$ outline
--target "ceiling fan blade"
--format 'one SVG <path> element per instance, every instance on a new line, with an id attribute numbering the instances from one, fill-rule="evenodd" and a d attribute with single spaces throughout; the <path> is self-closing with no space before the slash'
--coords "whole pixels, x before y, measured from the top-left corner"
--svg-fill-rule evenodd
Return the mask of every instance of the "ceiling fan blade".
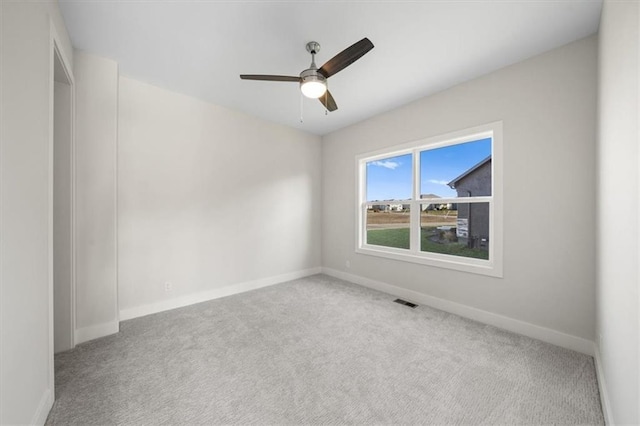
<path id="1" fill-rule="evenodd" d="M 324 105 L 327 110 L 331 112 L 337 110 L 338 108 L 336 103 L 333 97 L 329 91 L 327 90 L 324 95 L 317 99 Z"/>
<path id="2" fill-rule="evenodd" d="M 368 52 L 374 47 L 373 43 L 367 38 L 365 37 L 336 55 L 322 66 L 318 71 L 320 73 L 327 78 L 339 72 L 360 58 Z"/>
<path id="3" fill-rule="evenodd" d="M 251 80 L 273 81 L 288 82 L 300 82 L 300 77 L 296 76 L 292 76 L 270 75 L 240 75 L 240 79 Z"/>

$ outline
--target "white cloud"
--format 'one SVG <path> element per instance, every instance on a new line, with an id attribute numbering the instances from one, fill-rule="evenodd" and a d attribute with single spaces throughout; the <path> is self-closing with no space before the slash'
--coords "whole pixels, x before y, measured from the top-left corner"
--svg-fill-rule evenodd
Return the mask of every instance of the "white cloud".
<path id="1" fill-rule="evenodd" d="M 398 162 L 386 160 L 384 161 L 378 161 L 370 162 L 369 165 L 372 165 L 387 168 L 393 170 L 402 165 Z"/>
<path id="2" fill-rule="evenodd" d="M 430 183 L 442 185 L 448 185 L 449 182 L 444 180 L 441 180 L 431 179 L 427 181 Z"/>

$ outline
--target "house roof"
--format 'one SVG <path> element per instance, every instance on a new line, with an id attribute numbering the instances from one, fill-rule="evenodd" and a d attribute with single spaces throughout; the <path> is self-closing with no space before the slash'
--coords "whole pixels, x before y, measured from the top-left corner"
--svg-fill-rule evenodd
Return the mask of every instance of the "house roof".
<path id="1" fill-rule="evenodd" d="M 491 155 L 489 155 L 489 156 L 482 160 L 478 163 L 470 168 L 454 179 L 447 184 L 450 188 L 455 189 L 455 186 L 457 182 L 469 175 L 489 161 L 491 161 Z"/>

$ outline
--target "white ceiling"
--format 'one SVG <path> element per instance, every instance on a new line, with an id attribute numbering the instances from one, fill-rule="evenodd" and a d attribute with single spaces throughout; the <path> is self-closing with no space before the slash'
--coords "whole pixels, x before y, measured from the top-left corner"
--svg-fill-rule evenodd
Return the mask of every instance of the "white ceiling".
<path id="1" fill-rule="evenodd" d="M 316 134 L 325 134 L 484 74 L 594 33 L 598 30 L 602 0 L 521 0 L 335 1 L 201 0 L 195 1 L 157 0 L 59 1 L 74 46 L 79 49 L 116 60 L 121 74 L 269 120 Z M 300 122 L 301 98 L 297 83 L 241 81 L 238 74 L 269 74 L 296 75 L 309 66 L 310 56 L 304 48 L 308 41 L 318 41 L 322 47 L 315 60 L 318 66 L 363 37 L 368 37 L 376 47 L 352 65 L 329 79 L 329 87 L 340 109 L 327 115 L 319 101 L 305 98 L 303 102 L 304 122 Z"/>

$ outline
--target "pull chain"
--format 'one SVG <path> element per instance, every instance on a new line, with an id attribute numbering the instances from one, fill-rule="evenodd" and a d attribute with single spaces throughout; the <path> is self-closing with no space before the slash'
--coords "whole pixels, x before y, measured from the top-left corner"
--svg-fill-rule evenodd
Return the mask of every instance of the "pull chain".
<path id="1" fill-rule="evenodd" d="M 326 90 L 324 96 L 325 96 L 325 100 L 324 104 L 325 108 L 325 116 L 329 115 L 328 114 L 328 108 L 327 108 L 329 88 L 328 87 L 328 82 L 329 81 L 325 80 L 325 84 Z"/>
<path id="2" fill-rule="evenodd" d="M 301 91 L 300 92 L 300 123 L 303 123 L 303 95 Z"/>

